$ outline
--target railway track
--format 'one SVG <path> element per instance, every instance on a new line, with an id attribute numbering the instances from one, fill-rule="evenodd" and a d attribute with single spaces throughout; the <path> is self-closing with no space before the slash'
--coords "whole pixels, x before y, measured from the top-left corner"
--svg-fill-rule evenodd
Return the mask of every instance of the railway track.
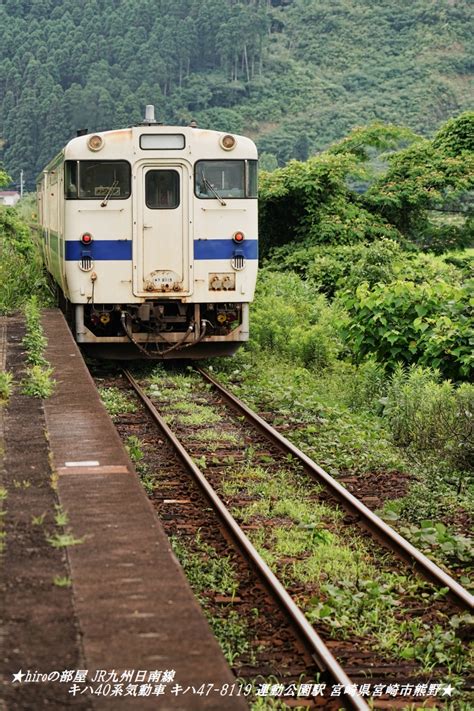
<path id="1" fill-rule="evenodd" d="M 259 430 L 286 454 L 295 457 L 309 474 L 317 480 L 340 504 L 349 513 L 358 518 L 361 524 L 365 527 L 384 545 L 391 549 L 394 553 L 416 569 L 423 577 L 438 586 L 448 588 L 450 597 L 457 606 L 468 611 L 474 609 L 474 597 L 462 586 L 420 551 L 400 535 L 324 470 L 238 398 L 221 385 L 216 379 L 200 368 L 195 368 L 198 373 L 218 391 L 219 395 L 232 407 L 245 417 L 250 424 Z"/>
<path id="2" fill-rule="evenodd" d="M 388 663 L 372 658 L 366 649 L 351 655 L 347 647 L 332 640 L 326 644 L 315 629 L 314 621 L 309 621 L 294 598 L 281 583 L 231 514 L 217 490 L 219 486 L 218 465 L 212 467 L 212 476 L 206 477 L 196 463 L 199 452 L 187 450 L 169 426 L 169 413 L 162 416 L 154 403 L 160 399 L 156 387 L 151 398 L 141 383 L 129 372 L 125 371 L 127 380 L 153 420 L 171 444 L 183 465 L 192 476 L 217 514 L 228 535 L 254 569 L 285 618 L 294 630 L 295 636 L 304 646 L 306 658 L 314 661 L 324 680 L 341 688 L 355 689 L 368 679 L 373 683 L 387 681 L 389 674 L 402 675 L 404 681 L 415 680 L 419 673 L 413 663 Z M 427 579 L 448 591 L 451 601 L 461 609 L 472 609 L 473 597 L 453 579 L 388 526 L 309 458 L 207 373 L 200 369 L 195 369 L 206 384 L 204 390 L 216 404 L 226 403 L 254 432 L 258 430 L 258 437 L 253 446 L 262 450 L 267 460 L 271 459 L 275 448 L 285 457 L 301 465 L 305 473 L 316 479 L 319 486 L 323 486 L 329 498 L 336 501 L 347 513 L 351 525 L 362 525 L 384 545 Z M 346 708 L 363 709 L 369 708 L 365 699 L 357 693 L 343 697 Z M 393 699 L 390 706 L 394 708 L 398 705 Z M 251 523 L 246 529 L 252 529 Z M 215 479 L 214 485 L 209 480 Z"/>

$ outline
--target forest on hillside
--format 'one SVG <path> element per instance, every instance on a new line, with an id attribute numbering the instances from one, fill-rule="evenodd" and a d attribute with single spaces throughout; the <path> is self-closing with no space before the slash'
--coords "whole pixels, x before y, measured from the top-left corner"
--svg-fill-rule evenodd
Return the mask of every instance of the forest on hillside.
<path id="1" fill-rule="evenodd" d="M 432 134 L 442 121 L 472 105 L 472 20 L 468 0 L 414 0 L 410 4 L 397 0 L 332 0 L 161 0 L 11 0 L 5 0 L 0 8 L 0 97 L 0 150 L 6 169 L 16 183 L 23 168 L 29 188 L 45 163 L 80 127 L 98 131 L 140 122 L 145 104 L 155 103 L 160 122 L 184 124 L 195 118 L 204 127 L 247 133 L 255 138 L 263 156 L 263 167 L 273 168 L 293 158 L 303 160 L 345 135 L 352 127 L 376 120 L 401 123 L 424 135 Z"/>

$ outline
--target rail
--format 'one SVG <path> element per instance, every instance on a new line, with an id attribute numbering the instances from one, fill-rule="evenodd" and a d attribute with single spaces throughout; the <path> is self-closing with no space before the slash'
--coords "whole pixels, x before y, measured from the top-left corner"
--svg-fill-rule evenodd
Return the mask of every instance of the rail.
<path id="1" fill-rule="evenodd" d="M 195 370 L 218 391 L 224 400 L 241 414 L 256 427 L 284 452 L 291 455 L 301 462 L 304 468 L 308 472 L 331 493 L 346 510 L 359 518 L 362 524 L 383 544 L 411 565 L 424 577 L 435 584 L 448 589 L 449 598 L 463 609 L 474 610 L 474 597 L 448 574 L 394 530 L 298 448 L 262 418 L 254 412 L 236 396 L 231 393 L 208 373 L 199 367 L 195 366 Z"/>
<path id="2" fill-rule="evenodd" d="M 254 567 L 283 612 L 293 623 L 318 667 L 327 674 L 335 684 L 340 684 L 345 687 L 353 685 L 353 683 L 291 597 L 281 584 L 231 515 L 218 495 L 168 426 L 146 394 L 128 370 L 124 370 L 124 374 L 154 420 L 158 424 L 170 441 L 181 460 L 192 474 L 194 478 L 209 500 L 226 528 L 231 534 L 240 550 Z M 348 708 L 360 711 L 368 711 L 369 707 L 361 696 L 347 696 L 344 702 Z"/>

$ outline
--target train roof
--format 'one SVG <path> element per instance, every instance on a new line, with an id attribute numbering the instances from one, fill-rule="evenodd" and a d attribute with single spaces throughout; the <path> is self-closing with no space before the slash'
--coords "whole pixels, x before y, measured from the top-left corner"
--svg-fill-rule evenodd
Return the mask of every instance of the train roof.
<path id="1" fill-rule="evenodd" d="M 145 124 L 127 128 L 90 133 L 74 137 L 65 146 L 45 167 L 42 172 L 51 171 L 64 160 L 123 159 L 130 159 L 132 153 L 136 159 L 143 157 L 155 158 L 158 156 L 173 159 L 180 157 L 188 160 L 207 159 L 257 159 L 257 149 L 253 141 L 245 136 L 191 126 L 171 126 L 156 124 Z M 95 143 L 101 146 L 92 150 L 90 142 L 95 135 L 99 138 Z M 226 148 L 226 143 L 231 145 Z"/>

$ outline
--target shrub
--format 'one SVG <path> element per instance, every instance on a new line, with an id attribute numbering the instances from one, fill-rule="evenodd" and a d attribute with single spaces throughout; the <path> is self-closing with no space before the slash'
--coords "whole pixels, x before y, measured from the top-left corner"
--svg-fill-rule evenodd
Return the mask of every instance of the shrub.
<path id="1" fill-rule="evenodd" d="M 376 414 L 381 412 L 383 405 L 383 397 L 385 393 L 386 383 L 386 379 L 384 367 L 373 358 L 368 358 L 365 362 L 361 363 L 355 371 L 347 388 L 348 392 L 348 403 L 351 408 L 355 410 L 367 410 Z"/>
<path id="2" fill-rule="evenodd" d="M 0 208 L 0 313 L 5 313 L 23 306 L 32 294 L 37 294 L 42 305 L 47 305 L 51 303 L 52 297 L 45 274 L 39 247 L 33 239 L 27 226 L 20 220 L 16 211 L 11 208 Z"/>
<path id="3" fill-rule="evenodd" d="M 259 190 L 260 200 L 259 212 L 262 250 L 266 254 L 273 247 L 293 241 L 311 240 L 313 244 L 348 244 L 388 237 L 394 239 L 400 237 L 399 232 L 380 215 L 366 209 L 357 193 L 348 187 L 348 178 L 366 178 L 366 172 L 354 154 L 325 152 L 304 162 L 290 161 L 287 166 L 261 175 Z"/>
<path id="4" fill-rule="evenodd" d="M 372 289 L 367 282 L 363 282 L 354 292 L 348 289 L 339 294 L 342 304 L 349 312 L 351 319 L 346 335 L 357 359 L 361 361 L 367 354 L 373 354 L 391 370 L 399 362 L 409 364 L 414 363 L 439 368 L 445 377 L 460 379 L 467 377 L 474 363 L 472 348 L 473 329 L 471 323 L 472 308 L 470 302 L 470 293 L 467 286 L 452 285 L 440 279 L 433 283 L 416 283 L 399 279 L 387 284 L 375 284 Z"/>
<path id="5" fill-rule="evenodd" d="M 388 388 L 384 414 L 388 421 L 394 441 L 398 444 L 409 449 L 414 453 L 440 458 L 454 469 L 466 471 L 473 467 L 474 459 L 474 386 L 465 382 L 456 388 L 450 381 L 440 381 L 438 372 L 427 368 L 413 367 L 408 369 L 398 366 L 393 375 Z"/>
<path id="6" fill-rule="evenodd" d="M 354 288 L 364 281 L 374 284 L 380 281 L 387 282 L 394 278 L 398 262 L 403 261 L 403 254 L 398 243 L 385 238 L 368 244 L 362 243 L 350 245 L 315 245 L 307 240 L 300 245 L 290 244 L 273 250 L 269 262 L 273 269 L 285 271 L 289 268 L 309 279 L 318 290 L 330 297 L 334 296 L 338 289 L 349 284 Z"/>
<path id="7" fill-rule="evenodd" d="M 289 358 L 292 364 L 322 368 L 330 366 L 340 353 L 342 346 L 337 324 L 344 316 L 341 310 L 328 305 L 325 297 L 317 293 L 313 287 L 293 273 L 284 274 L 270 271 L 262 271 L 259 283 L 256 301 L 252 308 L 251 320 L 252 326 L 252 343 Z"/>

